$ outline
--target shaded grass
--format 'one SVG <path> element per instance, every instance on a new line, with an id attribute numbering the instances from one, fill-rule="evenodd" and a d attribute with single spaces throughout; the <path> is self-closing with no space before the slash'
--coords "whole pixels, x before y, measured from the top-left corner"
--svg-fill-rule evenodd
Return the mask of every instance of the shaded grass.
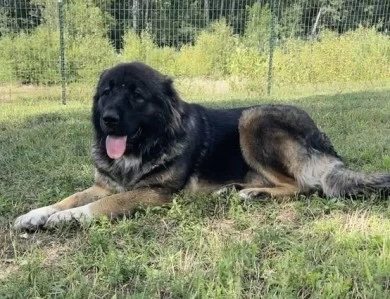
<path id="1" fill-rule="evenodd" d="M 216 79 L 205 77 L 192 78 L 182 77 L 175 78 L 174 83 L 177 89 L 184 98 L 197 101 L 213 103 L 223 100 L 248 99 L 257 100 L 267 94 L 267 83 L 254 79 L 243 78 L 232 76 L 228 76 L 224 78 Z M 272 85 L 272 97 L 279 100 L 288 100 L 317 95 L 330 95 L 357 92 L 373 91 L 380 92 L 388 90 L 390 86 L 390 80 L 372 80 L 374 81 L 350 82 L 346 83 L 342 82 L 316 83 L 311 82 L 307 84 L 292 84 L 282 85 L 275 81 Z M 61 87 L 58 85 L 26 85 L 15 82 L 13 83 L 0 83 L 0 103 L 8 103 L 22 99 L 25 100 L 31 100 L 39 98 L 53 101 L 54 100 L 60 101 L 57 96 L 61 93 Z M 94 86 L 87 83 L 71 83 L 67 85 L 66 91 L 67 99 L 71 101 L 75 100 L 89 103 L 94 91 Z"/>
<path id="2" fill-rule="evenodd" d="M 140 206 L 134 218 L 111 223 L 103 219 L 85 227 L 69 225 L 50 231 L 40 231 L 34 234 L 16 234 L 7 228 L 16 216 L 31 209 L 55 201 L 92 184 L 93 172 L 89 151 L 91 141 L 90 104 L 85 101 L 72 101 L 65 107 L 58 105 L 59 99 L 25 100 L 0 104 L 0 298 L 52 297 L 57 298 L 191 298 L 387 298 L 390 288 L 390 200 L 377 201 L 374 197 L 356 201 L 335 199 L 327 200 L 314 196 L 264 202 L 240 202 L 234 193 L 224 197 L 177 195 L 171 207 L 148 208 Z M 331 138 L 339 152 L 352 167 L 366 171 L 390 171 L 390 91 L 379 91 L 327 96 L 319 96 L 281 101 L 304 107 Z M 209 107 L 232 107 L 269 102 L 273 99 L 231 99 L 206 102 Z"/>

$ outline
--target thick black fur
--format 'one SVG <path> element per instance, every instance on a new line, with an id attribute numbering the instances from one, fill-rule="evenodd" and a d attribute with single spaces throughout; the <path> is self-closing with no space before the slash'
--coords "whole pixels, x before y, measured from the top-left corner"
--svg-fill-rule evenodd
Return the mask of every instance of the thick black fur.
<path id="1" fill-rule="evenodd" d="M 233 109 L 208 109 L 200 105 L 187 103 L 181 100 L 174 88 L 171 79 L 142 63 L 135 62 L 118 65 L 103 72 L 98 82 L 93 101 L 92 116 L 94 135 L 92 154 L 95 167 L 95 184 L 90 188 L 72 195 L 52 205 L 33 210 L 15 220 L 14 228 L 33 228 L 44 224 L 49 226 L 62 221 L 89 219 L 96 216 L 116 217 L 130 213 L 140 204 L 161 205 L 170 201 L 174 193 L 183 190 L 192 192 L 226 190 L 233 187 L 239 190 L 238 195 L 243 198 L 281 197 L 318 191 L 329 197 L 352 195 L 380 190 L 385 195 L 390 189 L 390 173 L 365 174 L 348 169 L 336 152 L 326 135 L 321 132 L 307 113 L 296 107 L 284 105 L 266 105 Z M 109 146 L 110 159 L 106 147 L 106 141 Z"/>
<path id="2" fill-rule="evenodd" d="M 199 105 L 186 103 L 180 100 L 172 85 L 172 80 L 141 63 L 128 63 L 119 65 L 102 73 L 99 81 L 92 108 L 96 152 L 94 156 L 97 169 L 103 174 L 113 176 L 100 164 L 112 165 L 113 161 L 106 155 L 105 140 L 108 134 L 119 135 L 128 134 L 128 142 L 125 155 L 142 156 L 143 163 L 153 163 L 171 147 L 182 146 L 184 150 L 182 155 L 172 157 L 151 171 L 144 174 L 139 180 L 145 180 L 150 176 L 154 176 L 172 166 L 180 166 L 181 177 L 174 182 L 166 182 L 172 190 L 177 191 L 183 188 L 194 173 L 200 174 L 200 178 L 220 184 L 232 181 L 240 181 L 248 171 L 248 167 L 242 156 L 239 143 L 238 122 L 243 109 L 219 110 L 207 109 Z M 117 132 L 110 131 L 102 123 L 102 111 L 113 108 L 120 112 L 120 125 Z M 138 128 L 142 129 L 141 135 L 131 138 Z M 175 112 L 180 118 L 177 123 L 172 122 Z M 137 97 L 143 97 L 144 104 L 137 103 Z M 131 169 L 125 175 L 130 177 L 135 170 Z M 132 186 L 128 185 L 125 190 L 135 186 L 139 182 L 133 182 Z"/>
<path id="3" fill-rule="evenodd" d="M 338 189 L 334 191 L 333 186 L 320 185 L 328 177 L 335 177 L 334 173 L 322 173 L 316 170 L 324 179 L 317 178 L 318 182 L 311 185 L 298 176 L 305 177 L 290 167 L 284 155 L 284 140 L 286 136 L 299 146 L 297 150 L 297 165 L 308 163 L 312 156 L 317 155 L 338 166 L 337 176 L 341 181 L 346 178 L 338 169 L 343 163 L 325 134 L 320 131 L 307 113 L 296 107 L 284 105 L 271 105 L 230 109 L 208 109 L 200 105 L 187 103 L 181 100 L 173 87 L 172 80 L 147 65 L 137 62 L 118 65 L 103 72 L 98 83 L 92 109 L 95 136 L 93 157 L 97 171 L 97 180 L 119 191 L 136 189 L 142 187 L 159 188 L 171 193 L 186 189 L 194 178 L 199 185 L 210 186 L 212 190 L 226 184 L 237 183 L 249 184 L 248 177 L 249 172 L 255 172 L 261 182 L 274 186 L 278 183 L 268 181 L 262 170 L 254 169 L 250 159 L 259 162 L 265 169 L 278 173 L 297 182 L 302 191 L 317 189 L 331 190 L 327 196 L 341 195 L 354 192 L 353 186 L 348 190 L 343 189 L 345 184 L 338 182 Z M 255 143 L 256 149 L 248 159 L 243 156 L 244 145 L 240 143 L 240 134 L 248 130 L 239 126 L 244 113 L 251 109 L 259 109 L 255 128 L 249 129 L 251 122 L 247 128 L 254 137 L 249 140 Z M 106 155 L 105 140 L 108 135 L 128 135 L 125 157 L 129 161 L 114 161 Z M 119 115 L 119 124 L 115 130 L 106 127 L 101 116 L 108 110 L 112 110 Z M 390 184 L 390 177 L 386 174 L 380 177 L 378 185 L 386 187 Z M 365 177 L 358 182 L 361 190 L 369 180 Z M 352 174 L 348 173 L 349 184 Z M 131 162 L 136 166 L 130 167 Z"/>

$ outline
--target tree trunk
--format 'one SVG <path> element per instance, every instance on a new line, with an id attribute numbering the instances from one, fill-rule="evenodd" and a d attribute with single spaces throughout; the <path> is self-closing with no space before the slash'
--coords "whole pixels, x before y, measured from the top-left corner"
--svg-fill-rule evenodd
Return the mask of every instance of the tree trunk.
<path id="1" fill-rule="evenodd" d="M 151 0 L 145 0 L 146 5 L 145 8 L 145 12 L 144 27 L 148 29 L 149 29 L 148 26 L 149 10 L 149 1 Z"/>
<path id="2" fill-rule="evenodd" d="M 204 14 L 206 26 L 210 25 L 209 24 L 209 0 L 204 0 Z"/>
<path id="3" fill-rule="evenodd" d="M 322 7 L 321 7 L 318 12 L 315 22 L 313 26 L 311 34 L 313 39 L 315 36 L 316 30 L 319 22 L 322 10 Z"/>
<path id="4" fill-rule="evenodd" d="M 233 25 L 234 17 L 235 4 L 235 0 L 231 0 L 230 16 L 230 21 L 231 25 Z"/>
<path id="5" fill-rule="evenodd" d="M 222 18 L 223 17 L 224 3 L 226 1 L 222 0 L 221 0 L 220 11 L 220 16 L 218 17 Z"/>
<path id="6" fill-rule="evenodd" d="M 132 15 L 133 13 L 133 30 L 136 34 L 137 33 L 138 25 L 138 0 L 133 0 Z"/>

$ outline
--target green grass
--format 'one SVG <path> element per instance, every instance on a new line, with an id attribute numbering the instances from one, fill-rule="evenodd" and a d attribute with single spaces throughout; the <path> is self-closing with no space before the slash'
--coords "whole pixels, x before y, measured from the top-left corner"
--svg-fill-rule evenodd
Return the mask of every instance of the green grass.
<path id="1" fill-rule="evenodd" d="M 13 233 L 8 227 L 16 216 L 29 210 L 58 200 L 90 185 L 93 179 L 93 170 L 89 154 L 91 141 L 90 102 L 73 99 L 65 106 L 60 106 L 58 97 L 51 99 L 20 99 L 0 102 L 0 298 L 260 298 L 387 298 L 390 291 L 390 200 L 377 201 L 374 197 L 356 201 L 338 199 L 326 200 L 314 196 L 264 202 L 240 202 L 234 193 L 223 197 L 178 195 L 170 208 L 140 208 L 134 218 L 111 223 L 103 220 L 84 227 L 69 225 L 53 230 L 27 234 Z M 376 91 L 282 100 L 304 107 L 331 138 L 339 152 L 352 167 L 366 171 L 390 171 L 390 90 Z M 261 99 L 239 100 L 230 99 L 207 102 L 209 106 L 231 107 L 274 101 Z"/>

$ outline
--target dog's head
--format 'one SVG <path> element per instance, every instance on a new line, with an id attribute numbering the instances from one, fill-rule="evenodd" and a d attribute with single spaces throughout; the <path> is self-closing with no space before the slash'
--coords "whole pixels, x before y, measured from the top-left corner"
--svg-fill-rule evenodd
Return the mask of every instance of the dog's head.
<path id="1" fill-rule="evenodd" d="M 105 144 L 108 156 L 113 159 L 118 159 L 130 150 L 135 143 L 146 143 L 155 141 L 162 136 L 178 122 L 180 117 L 180 101 L 172 85 L 172 80 L 150 67 L 139 62 L 120 64 L 102 72 L 97 86 L 92 109 L 94 127 L 97 139 L 101 141 L 105 140 Z"/>

